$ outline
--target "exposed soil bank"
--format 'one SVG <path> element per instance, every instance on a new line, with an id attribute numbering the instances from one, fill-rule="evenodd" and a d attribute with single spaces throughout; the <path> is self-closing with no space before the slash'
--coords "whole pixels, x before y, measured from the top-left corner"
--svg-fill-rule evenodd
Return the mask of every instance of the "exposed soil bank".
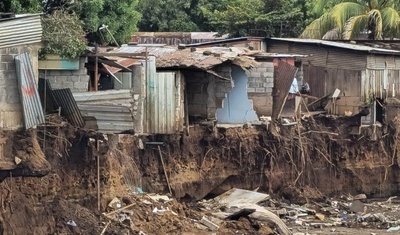
<path id="1" fill-rule="evenodd" d="M 196 200 L 217 195 L 233 187 L 247 189 L 258 189 L 292 201 L 304 201 L 310 198 L 319 199 L 331 195 L 364 193 L 372 197 L 379 197 L 397 194 L 399 183 L 399 166 L 397 137 L 398 133 L 391 127 L 387 133 L 378 133 L 378 141 L 372 141 L 362 134 L 355 136 L 349 135 L 349 120 L 320 118 L 304 120 L 301 127 L 293 126 L 262 126 L 249 128 L 217 129 L 197 126 L 190 129 L 190 135 L 136 137 L 130 135 L 106 136 L 75 129 L 62 122 L 46 129 L 46 139 L 44 139 L 44 130 L 25 132 L 2 133 L 0 137 L 3 141 L 3 154 L 0 165 L 1 169 L 0 234 L 39 234 L 52 233 L 75 234 L 100 234 L 104 224 L 99 223 L 100 214 L 104 211 L 109 201 L 116 196 L 123 197 L 130 194 L 140 185 L 145 192 L 169 192 L 160 157 L 161 153 L 173 195 L 184 200 Z M 97 156 L 100 161 L 101 212 L 97 212 Z M 186 223 L 180 224 L 174 220 L 176 224 L 167 228 L 164 232 L 184 231 L 190 223 L 188 218 Z M 120 234 L 121 228 L 112 224 L 106 234 Z M 183 205 L 183 216 L 194 218 L 199 215 L 192 215 L 189 208 Z M 78 227 L 72 228 L 65 225 L 70 218 L 80 223 Z M 141 218 L 158 224 L 156 219 Z M 98 149 L 95 139 L 99 139 Z M 162 141 L 163 145 L 154 144 Z"/>

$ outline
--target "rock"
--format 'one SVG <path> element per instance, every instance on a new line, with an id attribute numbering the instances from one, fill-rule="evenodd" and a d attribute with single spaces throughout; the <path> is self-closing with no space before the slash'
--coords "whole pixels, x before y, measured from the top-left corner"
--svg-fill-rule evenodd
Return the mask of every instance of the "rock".
<path id="1" fill-rule="evenodd" d="M 200 221 L 203 225 L 207 226 L 211 231 L 217 231 L 219 228 L 219 226 L 215 224 L 208 219 L 207 219 L 204 215 Z"/>
<path id="2" fill-rule="evenodd" d="M 367 199 L 367 198 L 366 194 L 359 194 L 353 197 L 355 199 L 353 200 L 358 200 Z"/>
<path id="3" fill-rule="evenodd" d="M 15 164 L 18 165 L 23 161 L 18 157 L 15 157 Z"/>
<path id="4" fill-rule="evenodd" d="M 360 201 L 357 200 L 351 203 L 350 204 L 350 210 L 353 212 L 357 213 L 361 213 L 366 212 L 367 208 L 364 203 L 363 203 Z"/>
<path id="5" fill-rule="evenodd" d="M 397 227 L 391 227 L 386 231 L 389 232 L 400 231 L 400 226 L 395 226 Z"/>
<path id="6" fill-rule="evenodd" d="M 315 215 L 319 220 L 324 221 L 325 219 L 325 215 L 320 213 L 316 213 Z"/>

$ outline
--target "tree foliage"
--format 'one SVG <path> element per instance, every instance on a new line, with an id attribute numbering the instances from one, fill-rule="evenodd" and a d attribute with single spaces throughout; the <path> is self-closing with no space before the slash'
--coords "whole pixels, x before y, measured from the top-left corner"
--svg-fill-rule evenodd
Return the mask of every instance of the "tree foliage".
<path id="1" fill-rule="evenodd" d="M 352 39 L 356 38 L 362 33 L 368 33 L 370 39 L 378 39 L 400 37 L 400 17 L 398 13 L 400 6 L 400 2 L 392 0 L 335 0 L 337 1 L 317 0 L 314 6 L 313 12 L 319 17 L 309 24 L 304 31 L 301 36 L 305 38 L 317 38 L 328 37 L 331 32 L 335 31 L 339 38 L 348 39 Z"/>
<path id="2" fill-rule="evenodd" d="M 140 18 L 140 13 L 136 11 L 138 0 L 87 0 L 85 1 L 81 1 L 74 5 L 74 10 L 80 17 L 84 24 L 84 29 L 87 33 L 87 37 L 90 42 L 95 42 L 99 43 L 104 42 L 113 44 L 111 34 L 119 44 L 128 42 L 131 38 L 133 32 L 137 31 L 137 25 Z M 108 26 L 110 33 L 105 30 L 98 31 L 102 25 Z"/>
<path id="3" fill-rule="evenodd" d="M 227 5 L 225 9 L 211 11 L 207 14 L 210 16 L 212 24 L 217 28 L 219 32 L 229 33 L 232 36 L 242 36 L 246 35 L 261 36 L 271 36 L 294 37 L 300 33 L 303 27 L 303 20 L 304 15 L 300 8 L 301 4 L 296 6 L 297 1 L 287 0 L 231 0 Z"/>
<path id="4" fill-rule="evenodd" d="M 44 47 L 41 51 L 41 55 L 45 57 L 45 55 L 50 54 L 54 54 L 62 56 L 60 57 L 71 59 L 79 57 L 83 53 L 86 48 L 85 34 L 82 28 L 82 23 L 75 14 L 69 14 L 62 10 L 52 11 L 52 14 L 47 15 L 42 18 L 43 32 L 43 39 Z"/>

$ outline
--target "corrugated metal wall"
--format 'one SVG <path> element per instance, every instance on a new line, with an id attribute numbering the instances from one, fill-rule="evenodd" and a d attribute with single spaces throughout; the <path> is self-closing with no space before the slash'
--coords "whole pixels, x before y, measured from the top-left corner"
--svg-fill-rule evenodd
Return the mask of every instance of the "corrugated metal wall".
<path id="1" fill-rule="evenodd" d="M 66 89 L 62 89 L 52 90 L 52 94 L 53 94 L 57 102 L 60 106 L 62 115 L 66 117 L 72 125 L 80 127 L 83 127 L 85 123 L 84 122 L 82 115 L 75 101 L 72 93 L 70 89 L 68 88 L 64 88 Z"/>
<path id="2" fill-rule="evenodd" d="M 362 95 L 363 99 L 367 101 L 374 97 L 380 98 L 384 99 L 390 97 L 395 97 L 400 98 L 400 70 L 386 69 L 368 69 L 364 80 L 362 84 L 363 93 Z"/>
<path id="3" fill-rule="evenodd" d="M 146 120 L 145 118 L 146 133 L 153 134 L 174 134 L 183 131 L 184 111 L 184 107 L 183 103 L 184 97 L 183 92 L 184 84 L 183 75 L 179 72 L 162 72 L 160 73 L 149 73 L 147 81 Z"/>
<path id="4" fill-rule="evenodd" d="M 0 21 L 0 48 L 14 47 L 16 46 L 37 43 L 41 42 L 42 36 L 42 27 L 41 22 L 40 15 L 28 15 L 26 16 L 22 16 L 12 19 Z"/>
<path id="5" fill-rule="evenodd" d="M 30 57 L 28 53 L 23 53 L 15 57 L 15 62 L 17 70 L 18 83 L 20 90 L 20 94 L 21 98 L 25 124 L 26 129 L 32 128 L 39 124 L 45 123 L 44 111 L 43 110 L 38 92 Z"/>
<path id="6" fill-rule="evenodd" d="M 72 93 L 75 99 L 81 112 L 84 117 L 95 117 L 97 124 L 97 130 L 104 133 L 117 133 L 134 130 L 133 116 L 132 111 L 132 106 L 134 102 L 133 96 L 130 90 L 108 90 L 106 91 Z"/>
<path id="7" fill-rule="evenodd" d="M 367 64 L 367 56 L 369 55 L 363 52 L 351 51 L 337 48 L 323 47 L 315 45 L 307 45 L 289 42 L 269 42 L 267 52 L 276 53 L 303 54 L 310 56 L 303 59 L 303 63 L 307 63 L 316 66 L 321 66 L 333 68 L 352 69 L 350 70 L 359 69 L 365 69 Z"/>

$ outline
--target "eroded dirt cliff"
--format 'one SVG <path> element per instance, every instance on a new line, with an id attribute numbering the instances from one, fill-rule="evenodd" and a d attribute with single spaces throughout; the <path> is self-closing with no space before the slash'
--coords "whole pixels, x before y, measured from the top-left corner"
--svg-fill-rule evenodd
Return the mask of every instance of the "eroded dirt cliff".
<path id="1" fill-rule="evenodd" d="M 139 186 L 143 191 L 167 193 L 169 189 L 166 178 L 168 178 L 173 196 L 184 202 L 190 202 L 219 195 L 233 187 L 267 192 L 275 197 L 294 202 L 304 202 L 310 199 L 321 200 L 325 197 L 345 193 L 357 194 L 364 193 L 371 197 L 381 197 L 399 193 L 398 132 L 396 122 L 390 127 L 377 132 L 377 141 L 370 140 L 368 130 L 358 135 L 350 134 L 351 120 L 320 117 L 301 121 L 301 125 L 275 125 L 228 129 L 197 126 L 190 129 L 190 135 L 136 137 L 131 135 L 109 136 L 77 129 L 60 120 L 54 120 L 45 129 L 41 127 L 33 131 L 3 132 L 4 146 L 1 173 L 0 231 L 4 234 L 100 234 L 107 221 L 101 215 L 106 209 L 109 202 L 115 197 L 125 198 L 126 205 L 136 200 L 133 196 Z M 175 208 L 180 211 L 178 219 L 165 219 L 161 221 L 145 208 L 140 212 L 144 214 L 135 218 L 141 223 L 126 227 L 117 223 L 110 225 L 105 234 L 120 234 L 124 229 L 128 231 L 146 231 L 150 234 L 197 232 L 190 219 L 200 219 L 201 215 L 185 203 L 176 203 Z M 100 204 L 101 210 L 97 211 L 97 157 L 99 158 Z M 68 220 L 75 220 L 80 226 L 73 227 L 65 225 Z M 165 230 L 157 230 L 159 223 L 164 223 Z M 234 229 L 241 230 L 235 224 Z M 162 167 L 161 157 L 165 163 Z"/>

